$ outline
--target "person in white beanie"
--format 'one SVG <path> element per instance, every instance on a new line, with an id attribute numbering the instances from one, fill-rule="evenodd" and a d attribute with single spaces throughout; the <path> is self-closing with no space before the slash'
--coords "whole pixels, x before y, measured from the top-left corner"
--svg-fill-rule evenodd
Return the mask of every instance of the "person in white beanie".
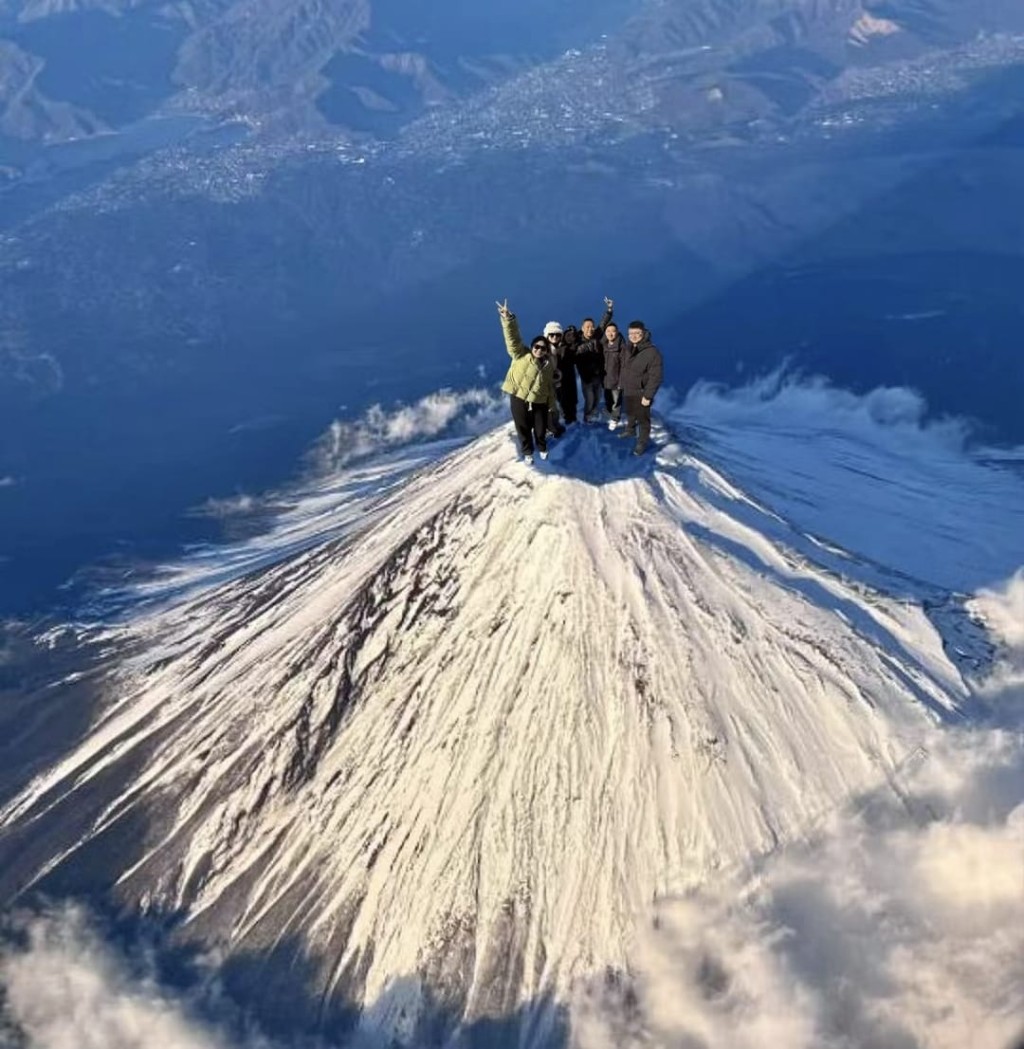
<path id="1" fill-rule="evenodd" d="M 558 409 L 549 420 L 550 431 L 558 437 L 566 426 L 576 423 L 578 397 L 574 357 L 575 353 L 575 342 L 567 339 L 561 324 L 556 321 L 549 321 L 543 329 L 543 333 L 548 342 L 555 366 L 555 384 L 556 396 L 564 426 L 560 424 Z"/>

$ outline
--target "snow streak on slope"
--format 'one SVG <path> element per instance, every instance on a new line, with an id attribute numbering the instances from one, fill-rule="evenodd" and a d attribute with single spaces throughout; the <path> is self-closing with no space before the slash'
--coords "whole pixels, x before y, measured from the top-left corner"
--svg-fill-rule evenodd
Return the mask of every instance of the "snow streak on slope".
<path id="1" fill-rule="evenodd" d="M 267 999 L 299 956 L 310 969 L 305 990 L 325 1018 L 348 1003 L 362 1006 L 362 1030 L 412 1039 L 427 1012 L 466 1021 L 524 1011 L 524 1029 L 536 1045 L 550 1032 L 554 1013 L 532 1003 L 565 1001 L 575 978 L 626 966 L 635 923 L 654 899 L 686 890 L 806 832 L 844 798 L 883 787 L 932 724 L 957 717 L 968 693 L 925 612 L 907 593 L 891 598 L 857 580 L 840 556 L 792 530 L 664 436 L 657 462 L 636 463 L 607 431 L 574 432 L 539 471 L 514 462 L 504 428 L 469 445 L 385 495 L 361 529 L 148 617 L 133 629 L 149 645 L 118 678 L 114 698 L 83 744 L 0 813 L 3 895 L 58 880 L 81 864 L 93 878 L 113 877 L 126 900 L 180 917 L 182 935 L 264 958 L 259 994 Z"/>

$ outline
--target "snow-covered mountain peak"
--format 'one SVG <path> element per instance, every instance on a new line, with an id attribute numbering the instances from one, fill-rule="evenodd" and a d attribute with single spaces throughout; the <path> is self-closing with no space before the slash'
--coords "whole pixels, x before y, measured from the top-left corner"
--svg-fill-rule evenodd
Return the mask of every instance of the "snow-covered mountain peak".
<path id="1" fill-rule="evenodd" d="M 132 903 L 178 916 L 182 933 L 232 954 L 261 951 L 261 997 L 284 994 L 299 957 L 305 968 L 303 991 L 325 1021 L 357 1006 L 363 1028 L 406 1039 L 440 1014 L 448 1023 L 522 1013 L 529 1040 L 542 1038 L 574 980 L 625 966 L 633 933 L 653 899 L 701 884 L 711 871 L 742 864 L 809 830 L 838 804 L 886 784 L 936 717 L 954 716 L 965 690 L 924 610 L 905 596 L 886 597 L 859 578 L 857 563 L 793 530 L 675 443 L 639 463 L 607 431 L 575 431 L 536 469 L 516 461 L 504 427 L 432 465 L 374 503 L 358 530 L 152 615 L 134 628 L 145 649 L 115 681 L 111 702 L 80 746 L 0 813 L 12 857 L 20 840 L 46 841 L 52 860 L 26 848 L 0 877 L 5 895 L 82 863 Z"/>

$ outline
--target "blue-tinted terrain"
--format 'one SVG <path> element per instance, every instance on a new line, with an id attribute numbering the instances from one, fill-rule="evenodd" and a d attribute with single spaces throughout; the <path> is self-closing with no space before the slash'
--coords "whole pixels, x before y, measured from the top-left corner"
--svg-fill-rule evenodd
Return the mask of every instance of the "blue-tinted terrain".
<path id="1" fill-rule="evenodd" d="M 215 19 L 196 28 L 144 12 L 59 14 L 5 27 L 6 38 L 46 63 L 34 81 L 33 107 L 9 109 L 0 164 L 0 613 L 45 612 L 86 592 L 60 589 L 68 579 L 173 555 L 182 544 L 217 536 L 219 523 L 192 513 L 202 503 L 283 484 L 303 468 L 302 454 L 332 421 L 446 387 L 497 386 L 505 366 L 492 303 L 508 295 L 530 333 L 552 317 L 578 321 L 612 294 L 623 320 L 643 316 L 666 354 L 668 382 L 682 393 L 701 378 L 741 384 L 784 363 L 861 392 L 881 383 L 918 388 L 934 413 L 970 417 L 981 441 L 1022 443 L 1022 227 L 1024 55 L 1017 7 L 990 5 L 986 35 L 957 6 L 900 9 L 901 33 L 854 47 L 844 5 L 794 9 L 762 24 L 756 5 L 672 4 L 649 10 L 617 2 L 485 9 L 463 5 L 369 4 L 365 25 L 355 6 L 278 23 L 269 11 L 243 34 Z M 54 100 L 86 109 L 115 132 L 71 134 Z M 29 112 L 63 131 L 64 139 L 33 140 Z M 189 111 L 156 116 L 187 85 Z"/>
<path id="2" fill-rule="evenodd" d="M 116 126 L 140 119 L 172 93 L 171 79 L 178 49 L 184 37 L 183 28 L 144 10 L 116 16 L 102 11 L 85 10 L 29 22 L 10 34 L 10 39 L 29 52 L 42 58 L 45 63 L 36 84 L 48 97 L 71 100 L 95 113 L 101 120 Z"/>
<path id="3" fill-rule="evenodd" d="M 413 53 L 424 55 L 431 71 L 448 91 L 465 94 L 504 74 L 550 60 L 567 49 L 586 45 L 617 26 L 632 12 L 633 4 L 625 0 L 595 4 L 572 2 L 552 5 L 533 0 L 523 4 L 502 3 L 484 7 L 459 0 L 441 5 L 410 4 L 404 0 L 391 0 L 374 6 L 370 29 L 359 38 L 360 51 L 339 53 L 321 70 L 331 85 L 319 98 L 319 108 L 330 120 L 358 131 L 388 136 L 425 111 L 425 100 L 410 74 L 382 66 L 379 55 Z M 375 96 L 369 105 L 359 89 L 369 90 Z"/>
<path id="4" fill-rule="evenodd" d="M 468 0 L 449 0 L 443 4 L 424 5 L 408 0 L 386 0 L 373 6 L 371 29 L 365 39 L 368 47 L 379 51 L 407 49 L 425 52 L 440 63 L 453 62 L 464 56 L 527 54 L 546 59 L 569 47 L 586 45 L 602 34 L 619 27 L 638 8 L 629 0 L 605 0 L 597 3 L 569 0 L 554 4 L 539 0 L 523 0 L 519 3 L 501 0 L 485 8 Z"/>

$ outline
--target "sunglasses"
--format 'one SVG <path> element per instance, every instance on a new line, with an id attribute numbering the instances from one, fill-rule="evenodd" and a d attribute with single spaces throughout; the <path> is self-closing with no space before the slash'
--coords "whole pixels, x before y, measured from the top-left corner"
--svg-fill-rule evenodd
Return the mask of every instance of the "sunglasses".
<path id="1" fill-rule="evenodd" d="M 541 351 L 546 353 L 548 349 L 547 345 L 543 343 L 537 343 L 530 348 L 534 351 Z"/>
<path id="2" fill-rule="evenodd" d="M 564 337 L 562 333 L 551 333 L 546 336 L 547 339 L 554 341 L 560 340 Z"/>

